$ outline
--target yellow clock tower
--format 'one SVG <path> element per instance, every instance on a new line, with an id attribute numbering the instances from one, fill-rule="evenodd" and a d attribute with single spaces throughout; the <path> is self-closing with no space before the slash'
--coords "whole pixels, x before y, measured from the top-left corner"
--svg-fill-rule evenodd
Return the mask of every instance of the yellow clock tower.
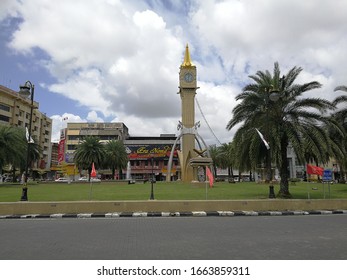
<path id="1" fill-rule="evenodd" d="M 188 44 L 187 44 L 184 57 L 184 60 L 180 67 L 179 78 L 179 92 L 181 99 L 181 106 L 182 120 L 181 124 L 182 128 L 182 140 L 180 160 L 181 168 L 181 177 L 182 181 L 189 182 L 197 180 L 196 170 L 189 164 L 191 159 L 195 157 L 195 151 L 194 153 L 195 143 L 195 98 L 197 87 L 197 72 L 196 67 L 191 61 Z"/>

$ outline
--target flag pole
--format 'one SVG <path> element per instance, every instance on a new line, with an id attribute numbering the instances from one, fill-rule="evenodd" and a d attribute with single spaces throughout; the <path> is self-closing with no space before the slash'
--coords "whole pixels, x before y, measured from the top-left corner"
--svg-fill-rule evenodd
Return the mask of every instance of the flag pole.
<path id="1" fill-rule="evenodd" d="M 208 182 L 207 184 L 208 180 L 207 176 L 208 178 L 207 173 L 207 165 L 205 168 L 205 200 L 207 200 L 208 187 L 207 186 Z"/>
<path id="2" fill-rule="evenodd" d="M 90 189 L 89 200 L 91 200 L 92 196 L 92 181 L 90 177 Z"/>

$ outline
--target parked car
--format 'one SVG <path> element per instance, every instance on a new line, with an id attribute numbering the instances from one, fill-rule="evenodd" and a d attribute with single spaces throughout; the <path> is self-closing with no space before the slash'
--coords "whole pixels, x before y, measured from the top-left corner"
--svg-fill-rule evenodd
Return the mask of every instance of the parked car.
<path id="1" fill-rule="evenodd" d="M 88 178 L 84 176 L 85 177 L 81 177 L 77 180 L 82 181 L 88 181 Z"/>
<path id="2" fill-rule="evenodd" d="M 68 179 L 66 178 L 61 177 L 61 178 L 56 179 L 55 182 L 68 182 Z"/>
<path id="3" fill-rule="evenodd" d="M 78 180 L 81 182 L 87 182 L 88 180 L 88 178 L 84 176 L 84 177 L 79 178 Z M 101 180 L 97 178 L 91 178 L 91 180 L 89 181 L 94 182 L 100 182 Z"/>

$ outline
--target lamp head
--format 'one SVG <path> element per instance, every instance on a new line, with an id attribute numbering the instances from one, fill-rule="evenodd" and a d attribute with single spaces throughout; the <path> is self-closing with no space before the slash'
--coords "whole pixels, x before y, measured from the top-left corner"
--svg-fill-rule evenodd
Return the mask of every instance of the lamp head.
<path id="1" fill-rule="evenodd" d="M 30 87 L 26 85 L 21 85 L 20 87 L 19 94 L 24 97 L 27 98 L 29 97 L 31 93 L 30 92 Z"/>
<path id="2" fill-rule="evenodd" d="M 279 100 L 280 97 L 279 92 L 278 90 L 272 90 L 270 93 L 269 97 L 271 101 L 275 102 Z"/>

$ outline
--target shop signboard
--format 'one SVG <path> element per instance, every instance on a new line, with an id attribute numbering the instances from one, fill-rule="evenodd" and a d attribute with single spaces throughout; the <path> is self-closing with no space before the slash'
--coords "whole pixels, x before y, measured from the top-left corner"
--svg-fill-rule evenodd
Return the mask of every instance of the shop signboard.
<path id="1" fill-rule="evenodd" d="M 138 160 L 143 159 L 155 158 L 162 159 L 169 159 L 171 153 L 172 145 L 166 144 L 145 144 L 141 145 L 127 145 L 126 148 L 127 153 L 130 160 L 134 159 Z M 177 158 L 177 149 L 178 151 L 177 145 L 173 156 L 174 159 Z"/>

